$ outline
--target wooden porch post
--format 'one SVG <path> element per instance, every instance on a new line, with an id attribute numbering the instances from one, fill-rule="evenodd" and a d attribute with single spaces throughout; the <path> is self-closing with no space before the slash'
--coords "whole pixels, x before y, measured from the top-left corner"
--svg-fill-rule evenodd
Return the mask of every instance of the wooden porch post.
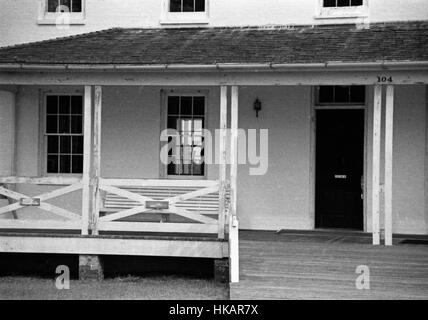
<path id="1" fill-rule="evenodd" d="M 98 228 L 97 228 L 99 216 L 100 198 L 99 180 L 100 178 L 101 156 L 101 126 L 102 104 L 102 86 L 95 86 L 94 117 L 93 147 L 93 169 L 91 182 L 92 186 L 92 195 L 93 211 L 91 224 L 92 228 L 92 234 L 97 235 L 98 233 Z"/>
<path id="2" fill-rule="evenodd" d="M 374 99 L 372 144 L 373 151 L 372 158 L 372 225 L 373 245 L 380 245 L 380 202 L 379 198 L 380 194 L 380 151 L 381 129 L 381 114 L 382 92 L 382 85 L 375 85 L 374 90 Z"/>
<path id="3" fill-rule="evenodd" d="M 92 101 L 92 90 L 91 86 L 85 86 L 84 91 L 84 148 L 83 152 L 84 154 L 83 159 L 82 192 L 82 229 L 81 231 L 82 235 L 88 235 L 89 224 L 90 206 L 90 178 L 91 156 L 92 121 L 91 117 Z"/>
<path id="4" fill-rule="evenodd" d="M 385 234 L 385 245 L 392 245 L 392 187 L 393 165 L 393 136 L 394 92 L 394 86 L 389 84 L 386 88 L 386 100 L 385 123 L 385 172 L 384 170 L 385 178 L 384 190 L 385 210 L 384 222 Z"/>
<path id="5" fill-rule="evenodd" d="M 230 180 L 230 205 L 229 228 L 229 256 L 230 262 L 229 266 L 230 270 L 230 280 L 232 283 L 239 282 L 239 228 L 237 214 L 237 185 L 238 163 L 238 117 L 239 95 L 239 90 L 237 86 L 232 86 L 231 93 L 231 134 L 230 153 L 231 157 Z"/>
<path id="6" fill-rule="evenodd" d="M 219 160 L 219 207 L 218 230 L 218 235 L 219 239 L 224 239 L 225 231 L 226 201 L 226 165 L 227 157 L 226 148 L 227 114 L 227 86 L 221 86 L 220 101 L 220 122 L 219 151 L 220 155 Z"/>

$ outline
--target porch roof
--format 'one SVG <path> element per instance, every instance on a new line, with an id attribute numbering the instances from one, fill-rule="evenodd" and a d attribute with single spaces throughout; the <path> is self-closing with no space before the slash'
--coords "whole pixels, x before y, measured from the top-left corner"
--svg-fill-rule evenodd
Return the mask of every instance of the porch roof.
<path id="1" fill-rule="evenodd" d="M 79 65 L 90 65 L 101 66 L 110 65 L 151 66 L 155 65 L 214 66 L 221 64 L 249 65 L 262 64 L 274 65 L 301 64 L 356 63 L 403 62 L 418 63 L 428 61 L 428 22 L 404 22 L 363 25 L 336 25 L 288 27 L 282 26 L 267 27 L 223 28 L 199 28 L 127 29 L 116 28 L 69 37 L 0 48 L 0 65 L 64 65 L 68 66 Z"/>

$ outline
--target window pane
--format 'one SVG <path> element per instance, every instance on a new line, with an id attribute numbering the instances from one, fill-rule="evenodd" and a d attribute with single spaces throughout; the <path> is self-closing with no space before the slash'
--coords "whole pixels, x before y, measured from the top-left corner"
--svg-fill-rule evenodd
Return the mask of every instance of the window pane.
<path id="1" fill-rule="evenodd" d="M 192 114 L 192 97 L 182 97 L 181 100 L 181 115 L 184 116 L 191 116 Z"/>
<path id="2" fill-rule="evenodd" d="M 182 0 L 183 2 L 183 12 L 194 12 L 194 0 Z"/>
<path id="3" fill-rule="evenodd" d="M 70 116 L 59 116 L 59 128 L 58 132 L 61 133 L 70 133 Z"/>
<path id="4" fill-rule="evenodd" d="M 59 114 L 70 114 L 70 96 L 60 96 L 59 99 Z"/>
<path id="5" fill-rule="evenodd" d="M 336 0 L 324 0 L 324 7 L 335 7 L 336 5 Z"/>
<path id="6" fill-rule="evenodd" d="M 179 115 L 179 102 L 180 98 L 177 96 L 169 96 L 168 99 L 168 114 L 171 115 Z"/>
<path id="7" fill-rule="evenodd" d="M 181 0 L 170 0 L 170 12 L 181 12 Z"/>
<path id="8" fill-rule="evenodd" d="M 351 86 L 351 93 L 350 102 L 353 103 L 360 103 L 364 104 L 365 102 L 365 86 Z"/>
<path id="9" fill-rule="evenodd" d="M 58 121 L 58 117 L 55 115 L 47 115 L 46 120 L 46 133 L 58 133 L 58 124 L 57 126 Z"/>
<path id="10" fill-rule="evenodd" d="M 351 0 L 351 5 L 354 6 L 359 6 L 363 5 L 363 0 Z"/>
<path id="11" fill-rule="evenodd" d="M 84 133 L 83 132 L 83 126 L 82 122 L 83 120 L 82 116 L 73 116 L 75 115 L 71 116 L 71 133 L 78 134 Z"/>
<path id="12" fill-rule="evenodd" d="M 59 0 L 48 0 L 48 12 L 56 12 L 56 10 L 59 4 Z"/>
<path id="13" fill-rule="evenodd" d="M 50 173 L 58 173 L 58 156 L 56 155 L 48 155 L 47 160 L 47 172 Z"/>
<path id="14" fill-rule="evenodd" d="M 204 12 L 205 10 L 205 0 L 195 0 L 195 11 L 198 12 Z"/>
<path id="15" fill-rule="evenodd" d="M 49 154 L 54 153 L 58 153 L 59 151 L 59 141 L 58 136 L 48 136 L 47 138 L 48 140 L 47 151 Z"/>
<path id="16" fill-rule="evenodd" d="M 69 136 L 61 136 L 60 139 L 60 153 L 64 153 L 69 154 L 71 153 L 71 137 Z"/>
<path id="17" fill-rule="evenodd" d="M 334 102 L 334 87 L 332 86 L 320 86 L 318 91 L 319 95 L 318 103 L 330 103 Z"/>
<path id="18" fill-rule="evenodd" d="M 349 103 L 350 99 L 350 87 L 348 86 L 335 86 L 335 102 L 338 103 Z"/>
<path id="19" fill-rule="evenodd" d="M 337 3 L 338 3 L 337 6 L 340 7 L 349 6 L 350 4 L 350 0 L 338 0 Z"/>
<path id="20" fill-rule="evenodd" d="M 72 12 L 82 12 L 82 0 L 72 0 Z"/>
<path id="21" fill-rule="evenodd" d="M 83 108 L 83 100 L 81 96 L 72 96 L 71 99 L 71 113 L 74 114 L 82 114 Z"/>
<path id="22" fill-rule="evenodd" d="M 73 155 L 72 158 L 72 173 L 79 174 L 79 173 L 83 173 L 83 156 L 81 155 Z"/>
<path id="23" fill-rule="evenodd" d="M 82 136 L 76 136 L 72 137 L 72 153 L 75 154 L 83 154 L 83 145 L 84 137 Z"/>
<path id="24" fill-rule="evenodd" d="M 60 155 L 60 173 L 71 173 L 71 156 L 69 155 Z"/>
<path id="25" fill-rule="evenodd" d="M 49 114 L 57 114 L 58 112 L 58 97 L 56 96 L 47 96 L 46 105 L 46 112 Z"/>
<path id="26" fill-rule="evenodd" d="M 71 10 L 71 0 L 61 0 L 61 12 L 70 12 Z"/>
<path id="27" fill-rule="evenodd" d="M 205 97 L 194 97 L 193 114 L 196 115 L 204 115 L 205 101 Z"/>
<path id="28" fill-rule="evenodd" d="M 172 117 L 168 117 L 168 121 L 167 126 L 168 129 L 176 129 L 176 130 L 178 129 L 177 126 L 178 117 L 174 116 Z"/>

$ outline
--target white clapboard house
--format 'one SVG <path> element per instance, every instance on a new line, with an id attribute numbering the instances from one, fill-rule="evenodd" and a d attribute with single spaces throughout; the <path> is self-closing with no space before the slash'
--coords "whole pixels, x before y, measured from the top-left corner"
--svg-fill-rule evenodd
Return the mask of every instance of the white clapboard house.
<path id="1" fill-rule="evenodd" d="M 230 262 L 231 282 L 238 281 L 238 229 L 263 230 L 293 229 L 297 230 L 346 229 L 372 233 L 373 245 L 393 243 L 393 234 L 428 234 L 428 10 L 426 0 L 311 0 L 289 1 L 253 0 L 147 0 L 143 1 L 45 0 L 4 1 L 0 6 L 0 252 L 80 254 L 82 265 L 100 255 L 131 255 L 214 258 L 220 271 Z M 163 129 L 175 130 L 180 145 L 168 153 L 169 164 L 161 160 L 161 149 L 169 142 L 160 140 Z M 206 131 L 214 133 L 216 161 L 206 162 Z"/>

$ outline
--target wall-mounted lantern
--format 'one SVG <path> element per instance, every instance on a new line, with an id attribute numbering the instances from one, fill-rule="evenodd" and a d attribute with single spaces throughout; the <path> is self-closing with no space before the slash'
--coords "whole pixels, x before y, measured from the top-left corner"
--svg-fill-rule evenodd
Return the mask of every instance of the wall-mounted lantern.
<path id="1" fill-rule="evenodd" d="M 261 102 L 257 97 L 256 100 L 255 100 L 253 105 L 254 109 L 256 112 L 256 117 L 258 117 L 259 110 L 260 112 L 262 108 L 262 104 Z"/>

